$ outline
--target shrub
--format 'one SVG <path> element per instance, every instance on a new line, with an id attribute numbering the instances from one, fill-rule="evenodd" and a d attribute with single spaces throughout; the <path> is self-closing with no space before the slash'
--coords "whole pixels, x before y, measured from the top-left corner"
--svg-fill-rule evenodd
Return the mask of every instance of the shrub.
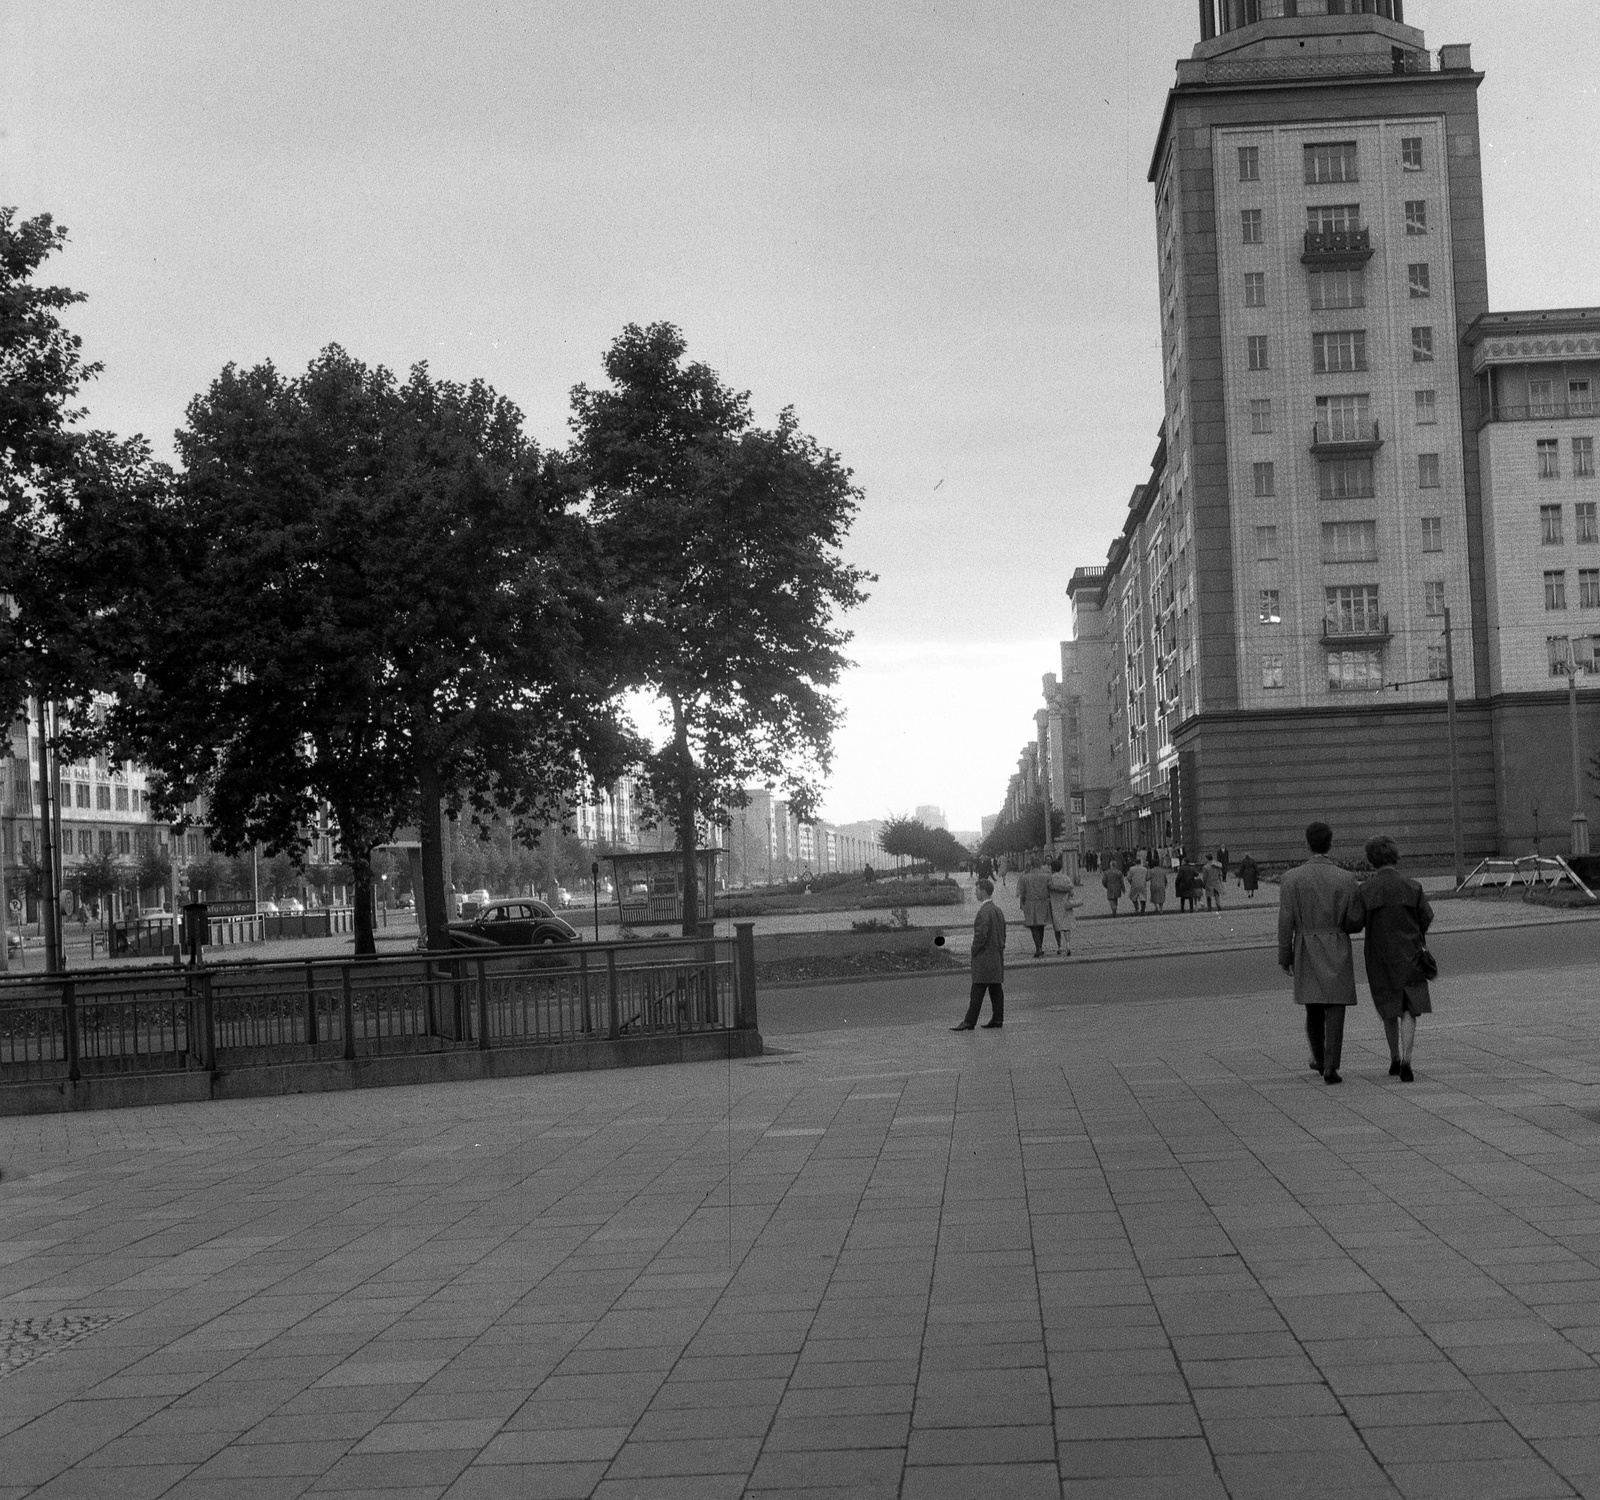
<path id="1" fill-rule="evenodd" d="M 896 889 L 874 890 L 863 895 L 859 904 L 863 910 L 937 906 L 950 906 L 964 904 L 965 894 L 962 888 L 952 881 L 939 881 L 920 886 L 901 884 Z"/>

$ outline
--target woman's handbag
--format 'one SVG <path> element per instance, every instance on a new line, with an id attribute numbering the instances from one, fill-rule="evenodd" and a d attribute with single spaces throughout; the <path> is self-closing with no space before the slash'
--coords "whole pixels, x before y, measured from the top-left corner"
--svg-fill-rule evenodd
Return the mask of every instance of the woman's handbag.
<path id="1" fill-rule="evenodd" d="M 1417 977 L 1425 981 L 1432 981 L 1437 979 L 1439 971 L 1436 959 L 1427 947 L 1423 946 L 1418 951 L 1414 966 L 1414 972 Z"/>

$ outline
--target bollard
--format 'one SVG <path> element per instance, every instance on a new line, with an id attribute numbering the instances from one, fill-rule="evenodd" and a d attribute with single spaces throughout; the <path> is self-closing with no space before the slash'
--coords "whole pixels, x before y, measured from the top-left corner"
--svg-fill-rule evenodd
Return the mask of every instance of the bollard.
<path id="1" fill-rule="evenodd" d="M 201 989 L 200 1003 L 203 1047 L 202 1059 L 205 1070 L 214 1075 L 217 1071 L 215 1024 L 212 985 L 213 977 L 209 970 L 202 970 L 200 975 Z"/>

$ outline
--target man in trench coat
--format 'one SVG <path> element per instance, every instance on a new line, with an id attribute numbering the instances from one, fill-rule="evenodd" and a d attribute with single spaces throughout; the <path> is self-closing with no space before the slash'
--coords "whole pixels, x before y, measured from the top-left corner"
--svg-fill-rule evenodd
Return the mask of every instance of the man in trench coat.
<path id="1" fill-rule="evenodd" d="M 981 902 L 975 918 L 971 957 L 971 986 L 969 1008 L 962 1022 L 950 1029 L 957 1031 L 970 1031 L 976 1026 L 986 990 L 991 1003 L 991 1019 L 984 1024 L 986 1029 L 997 1029 L 1003 1026 L 1004 1010 L 1003 980 L 1006 939 L 1006 920 L 993 899 L 993 881 L 981 880 L 975 886 Z"/>
<path id="2" fill-rule="evenodd" d="M 1339 1083 L 1346 1009 L 1356 1003 L 1355 974 L 1350 934 L 1360 930 L 1364 921 L 1357 879 L 1327 858 L 1334 837 L 1328 824 L 1314 821 L 1305 831 L 1312 858 L 1285 873 L 1280 882 L 1279 965 L 1294 978 L 1294 1001 L 1304 1007 L 1306 1030 L 1311 1052 L 1311 1066 L 1330 1085 Z"/>

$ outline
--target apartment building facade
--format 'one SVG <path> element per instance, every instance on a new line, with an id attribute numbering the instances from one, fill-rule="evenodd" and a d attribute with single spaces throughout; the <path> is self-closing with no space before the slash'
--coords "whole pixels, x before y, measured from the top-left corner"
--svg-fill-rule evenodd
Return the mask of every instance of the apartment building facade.
<path id="1" fill-rule="evenodd" d="M 1110 633 L 1122 636 L 1111 663 L 1113 736 L 1128 745 L 1127 795 L 1157 797 L 1164 772 L 1173 841 L 1194 849 L 1219 841 L 1272 858 L 1291 854 L 1312 811 L 1352 829 L 1380 823 L 1416 852 L 1451 847 L 1443 611 L 1449 607 L 1458 694 L 1487 701 L 1491 686 L 1475 378 L 1461 335 L 1488 308 L 1476 90 L 1469 48 L 1447 45 L 1435 59 L 1399 4 L 1383 0 L 1205 0 L 1199 42 L 1168 97 L 1149 174 L 1155 197 L 1164 376 L 1164 452 L 1108 561 L 1105 609 Z M 1464 716 L 1459 737 L 1469 847 L 1487 851 L 1497 843 L 1492 734 L 1487 713 Z"/>

